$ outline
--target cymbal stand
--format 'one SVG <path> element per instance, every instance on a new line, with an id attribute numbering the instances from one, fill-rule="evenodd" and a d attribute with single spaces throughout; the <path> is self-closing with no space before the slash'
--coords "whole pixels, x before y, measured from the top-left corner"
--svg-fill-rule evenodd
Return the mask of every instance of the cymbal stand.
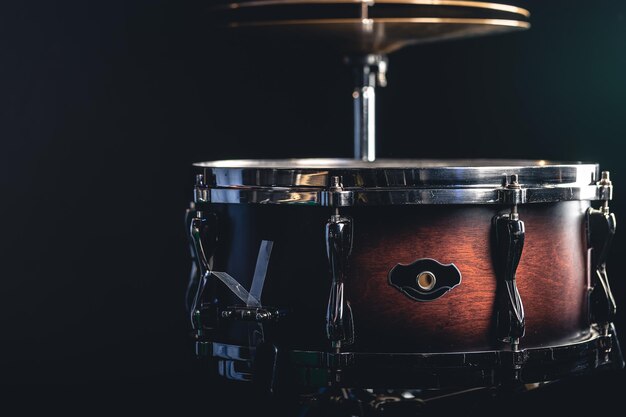
<path id="1" fill-rule="evenodd" d="M 371 54 L 363 56 L 349 58 L 345 61 L 354 67 L 355 83 L 355 87 L 352 94 L 354 110 L 354 158 L 358 160 L 373 162 L 376 158 L 375 86 L 385 87 L 387 83 L 386 76 L 388 61 L 386 55 L 379 55 Z"/>

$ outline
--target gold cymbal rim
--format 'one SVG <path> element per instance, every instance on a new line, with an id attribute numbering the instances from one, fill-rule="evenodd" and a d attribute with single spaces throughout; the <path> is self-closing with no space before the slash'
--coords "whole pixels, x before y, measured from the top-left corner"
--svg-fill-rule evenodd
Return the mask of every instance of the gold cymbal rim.
<path id="1" fill-rule="evenodd" d="M 361 24 L 363 25 L 395 23 L 424 24 L 457 24 L 480 25 L 500 26 L 521 28 L 526 29 L 530 28 L 530 23 L 523 21 L 503 19 L 454 18 L 375 18 L 369 19 L 347 18 L 339 19 L 314 19 L 262 21 L 244 22 L 243 23 L 233 22 L 227 25 L 234 28 L 239 27 L 281 26 L 301 24 L 307 25 L 342 24 Z"/>
<path id="2" fill-rule="evenodd" d="M 494 10 L 519 14 L 527 18 L 530 18 L 530 12 L 526 9 L 511 5 L 496 3 L 461 0 L 359 0 L 264 0 L 253 1 L 241 3 L 233 3 L 212 7 L 212 9 L 235 9 L 249 7 L 259 7 L 266 6 L 307 4 L 311 5 L 318 4 L 362 4 L 370 6 L 378 4 L 419 5 L 442 6 L 470 7 Z"/>

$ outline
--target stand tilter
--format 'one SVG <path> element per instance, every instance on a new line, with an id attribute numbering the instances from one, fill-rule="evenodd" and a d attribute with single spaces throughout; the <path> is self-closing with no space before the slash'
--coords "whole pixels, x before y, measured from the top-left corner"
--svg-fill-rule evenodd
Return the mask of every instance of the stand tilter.
<path id="1" fill-rule="evenodd" d="M 614 324 L 615 304 L 605 267 L 616 223 L 609 209 L 613 188 L 608 172 L 601 172 L 597 164 L 505 160 L 376 160 L 375 88 L 386 86 L 387 54 L 409 44 L 528 28 L 528 11 L 511 6 L 479 2 L 402 0 L 360 1 L 260 0 L 213 8 L 219 25 L 256 32 L 337 38 L 337 43 L 355 72 L 354 107 L 354 159 L 264 160 L 198 162 L 193 205 L 186 216 L 193 261 L 188 305 L 198 356 L 210 361 L 217 376 L 249 386 L 268 397 L 302 400 L 303 416 L 336 415 L 366 416 L 423 410 L 426 404 L 441 404 L 485 394 L 522 391 L 570 376 L 624 367 Z M 553 257 L 556 247 L 564 256 Z"/>

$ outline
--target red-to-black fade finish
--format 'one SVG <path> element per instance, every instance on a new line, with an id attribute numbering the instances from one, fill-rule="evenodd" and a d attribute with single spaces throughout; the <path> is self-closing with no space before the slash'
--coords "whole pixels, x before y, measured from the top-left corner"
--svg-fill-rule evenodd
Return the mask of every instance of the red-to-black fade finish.
<path id="1" fill-rule="evenodd" d="M 343 349 L 365 352 L 426 352 L 477 351 L 502 348 L 494 333 L 496 280 L 491 243 L 492 218 L 510 208 L 496 205 L 409 205 L 403 206 L 363 207 L 340 209 L 340 214 L 353 217 L 354 239 L 345 294 L 354 314 L 355 344 Z M 324 333 L 326 308 L 331 279 L 325 247 L 324 227 L 334 210 L 316 206 L 297 206 L 209 204 L 208 208 L 218 215 L 220 229 L 214 268 L 228 273 L 249 289 L 261 240 L 273 240 L 274 244 L 262 298 L 262 304 L 289 309 L 289 318 L 282 322 L 273 339 L 283 347 L 306 350 L 328 350 L 329 344 Z M 587 246 L 585 235 L 585 212 L 589 205 L 588 201 L 569 201 L 556 203 L 519 205 L 519 214 L 526 226 L 526 241 L 517 273 L 517 283 L 526 313 L 526 334 L 520 343 L 520 348 L 552 346 L 580 339 L 589 332 Z M 443 264 L 453 263 L 462 274 L 462 282 L 439 299 L 422 302 L 413 300 L 389 283 L 388 274 L 397 264 L 408 264 L 422 258 L 431 258 Z M 221 327 L 214 339 L 222 342 L 248 345 L 248 328 L 246 323 L 232 323 Z M 239 303 L 221 283 L 217 288 L 217 296 L 223 306 Z"/>
<path id="2" fill-rule="evenodd" d="M 499 212 L 488 206 L 406 207 L 378 222 L 367 213 L 355 218 L 355 248 L 352 259 L 353 271 L 346 285 L 347 295 L 352 304 L 360 349 L 376 351 L 471 351 L 498 348 L 494 333 L 496 280 L 491 243 L 491 218 Z M 575 339 L 588 331 L 586 253 L 584 238 L 584 213 L 589 203 L 561 202 L 563 203 L 519 206 L 519 213 L 526 226 L 526 241 L 517 273 L 517 283 L 526 313 L 526 334 L 519 344 L 523 347 L 550 346 Z M 442 263 L 454 263 L 462 274 L 462 283 L 439 299 L 429 302 L 415 302 L 388 285 L 386 275 L 395 264 L 411 262 L 419 258 L 433 258 Z M 362 326 L 367 326 L 366 332 L 359 332 Z"/>

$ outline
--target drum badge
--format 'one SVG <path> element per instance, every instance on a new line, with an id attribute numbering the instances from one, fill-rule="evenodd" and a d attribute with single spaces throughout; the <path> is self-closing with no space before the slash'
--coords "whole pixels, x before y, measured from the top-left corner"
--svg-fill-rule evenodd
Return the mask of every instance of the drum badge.
<path id="1" fill-rule="evenodd" d="M 461 274 L 458 268 L 453 264 L 443 264 L 433 259 L 423 258 L 425 259 L 419 259 L 408 265 L 402 264 L 398 264 L 392 268 L 388 275 L 389 283 L 407 296 L 417 301 L 432 301 L 440 297 L 461 283 Z"/>

